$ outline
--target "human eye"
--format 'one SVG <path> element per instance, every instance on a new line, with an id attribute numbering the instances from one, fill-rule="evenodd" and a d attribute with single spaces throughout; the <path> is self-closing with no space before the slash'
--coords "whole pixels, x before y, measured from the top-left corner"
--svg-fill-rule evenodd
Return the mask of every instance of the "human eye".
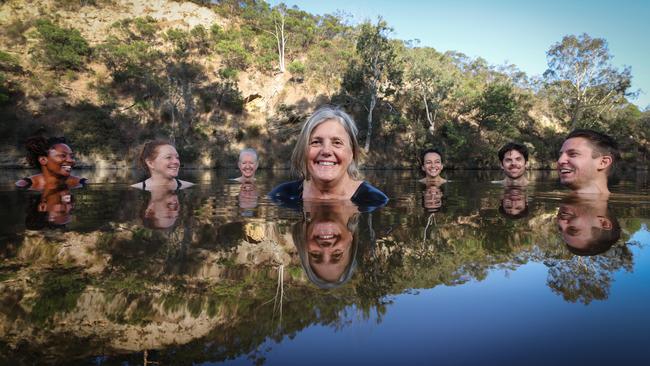
<path id="1" fill-rule="evenodd" d="M 323 257 L 322 253 L 316 252 L 309 252 L 309 257 L 316 263 L 322 263 L 323 261 Z"/>
<path id="2" fill-rule="evenodd" d="M 313 146 L 319 145 L 321 141 L 319 140 L 321 139 L 315 138 L 310 140 L 310 145 Z"/>

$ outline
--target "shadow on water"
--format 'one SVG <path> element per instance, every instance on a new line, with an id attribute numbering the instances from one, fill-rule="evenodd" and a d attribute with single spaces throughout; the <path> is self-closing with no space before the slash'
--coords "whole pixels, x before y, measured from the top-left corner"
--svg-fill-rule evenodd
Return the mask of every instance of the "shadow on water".
<path id="1" fill-rule="evenodd" d="M 335 330 L 322 335 L 324 343 L 353 339 L 371 323 L 380 335 L 396 318 L 411 325 L 410 335 L 430 331 L 425 322 L 412 322 L 412 311 L 404 310 L 404 304 L 415 303 L 450 316 L 461 326 L 456 332 L 468 335 L 486 330 L 480 321 L 469 326 L 452 315 L 459 306 L 451 300 L 464 290 L 494 312 L 488 318 L 507 321 L 509 295 L 525 282 L 527 296 L 519 300 L 521 307 L 535 309 L 541 300 L 553 317 L 569 316 L 579 306 L 589 319 L 604 316 L 591 305 L 598 303 L 610 312 L 631 319 L 648 319 L 642 307 L 630 307 L 621 290 L 648 282 L 648 271 L 639 271 L 639 260 L 646 264 L 650 210 L 647 176 L 619 180 L 609 201 L 574 201 L 558 186 L 552 173 L 535 171 L 536 183 L 523 190 L 507 190 L 489 181 L 498 179 L 500 172 L 446 172 L 449 182 L 433 190 L 420 184 L 412 171 L 368 171 L 365 177 L 392 197 L 388 206 L 372 212 L 358 212 L 354 206 L 307 205 L 298 211 L 277 207 L 264 196 L 274 185 L 288 178 L 288 172 L 261 172 L 254 187 L 230 182 L 228 173 L 196 171 L 187 173 L 199 185 L 183 191 L 152 194 L 128 188 L 125 180 L 112 180 L 103 172 L 85 189 L 62 192 L 0 191 L 0 259 L 0 364 L 141 364 L 148 361 L 169 364 L 234 361 L 260 364 L 309 359 L 315 350 L 310 348 L 288 354 L 281 351 L 320 328 Z M 430 349 L 393 339 L 416 364 L 430 359 Z M 378 350 L 371 346 L 356 348 L 353 360 L 377 360 Z M 648 341 L 648 334 L 633 329 L 626 338 Z M 627 353 L 628 359 L 639 360 L 646 350 L 637 348 Z M 554 323 L 559 334 L 572 325 Z M 537 330 L 512 328 L 513 334 Z M 453 337 L 439 342 L 454 347 Z M 647 290 L 640 300 L 650 306 Z M 447 328 L 439 322 L 438 332 Z M 537 346 L 531 341 L 524 349 Z"/>

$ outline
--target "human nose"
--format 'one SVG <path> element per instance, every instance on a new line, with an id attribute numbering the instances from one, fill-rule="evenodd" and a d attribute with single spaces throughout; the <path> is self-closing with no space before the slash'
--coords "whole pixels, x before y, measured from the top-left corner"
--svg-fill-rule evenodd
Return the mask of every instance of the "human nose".
<path id="1" fill-rule="evenodd" d="M 321 145 L 321 149 L 320 153 L 323 154 L 327 155 L 331 154 L 332 150 L 332 143 L 326 140 Z"/>
<path id="2" fill-rule="evenodd" d="M 557 163 L 560 164 L 562 164 L 567 162 L 567 154 L 563 153 L 558 157 Z"/>

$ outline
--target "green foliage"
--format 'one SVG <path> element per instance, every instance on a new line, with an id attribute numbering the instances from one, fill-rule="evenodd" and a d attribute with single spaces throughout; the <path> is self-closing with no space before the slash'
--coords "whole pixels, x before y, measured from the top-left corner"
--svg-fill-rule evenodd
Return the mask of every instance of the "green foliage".
<path id="1" fill-rule="evenodd" d="M 137 130 L 134 130 L 134 121 L 120 115 L 112 115 L 110 109 L 98 107 L 92 104 L 84 102 L 69 109 L 70 115 L 67 122 L 64 126 L 64 134 L 73 142 L 75 150 L 84 153 L 98 152 L 108 156 L 112 155 L 117 156 L 125 154 L 131 146 L 135 143 L 134 139 L 137 134 Z"/>
<path id="2" fill-rule="evenodd" d="M 224 68 L 220 69 L 218 73 L 221 78 L 229 80 L 233 80 L 237 78 L 238 72 L 238 70 L 233 68 L 225 67 L 227 68 Z"/>
<path id="3" fill-rule="evenodd" d="M 294 60 L 289 64 L 287 70 L 292 74 L 296 76 L 300 76 L 304 75 L 305 71 L 305 65 L 301 62 L 297 60 Z"/>
<path id="4" fill-rule="evenodd" d="M 169 41 L 174 45 L 174 52 L 175 56 L 180 57 L 186 56 L 189 50 L 190 46 L 190 35 L 189 33 L 179 29 L 169 29 L 165 34 L 165 38 Z"/>
<path id="5" fill-rule="evenodd" d="M 38 297 L 36 299 L 31 311 L 32 318 L 36 323 L 45 324 L 50 321 L 54 315 L 71 311 L 76 307 L 77 301 L 86 286 L 85 278 L 80 274 L 74 272 L 70 273 L 65 272 L 63 273 L 52 272 L 47 274 L 40 288 Z"/>
<path id="6" fill-rule="evenodd" d="M 548 68 L 544 74 L 546 86 L 560 110 L 561 115 L 572 129 L 578 126 L 587 112 L 593 112 L 597 116 L 625 102 L 625 97 L 634 95 L 628 91 L 631 85 L 631 68 L 625 67 L 622 71 L 614 67 L 611 63 L 612 56 L 609 52 L 606 40 L 599 38 L 593 38 L 585 33 L 577 37 L 573 35 L 565 36 L 562 41 L 555 44 L 547 51 Z"/>
<path id="7" fill-rule="evenodd" d="M 112 35 L 117 37 L 122 41 L 145 40 L 151 40 L 156 36 L 158 29 L 157 21 L 153 17 L 147 16 L 148 17 L 127 18 L 116 22 L 112 25 L 113 33 Z"/>
<path id="8" fill-rule="evenodd" d="M 36 22 L 36 35 L 39 40 L 38 45 L 32 48 L 35 58 L 52 69 L 59 70 L 71 69 L 78 70 L 82 68 L 91 52 L 91 50 L 86 40 L 83 38 L 78 30 L 62 28 L 45 19 L 41 19 Z"/>
<path id="9" fill-rule="evenodd" d="M 8 79 L 4 72 L 14 72 L 21 71 L 21 67 L 19 62 L 17 58 L 10 54 L 0 50 L 0 105 L 8 102 L 10 98 L 11 87 L 9 83 Z"/>

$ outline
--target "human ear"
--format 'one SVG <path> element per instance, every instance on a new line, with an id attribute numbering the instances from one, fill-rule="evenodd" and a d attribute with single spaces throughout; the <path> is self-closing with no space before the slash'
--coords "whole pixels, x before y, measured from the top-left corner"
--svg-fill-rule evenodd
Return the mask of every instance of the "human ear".
<path id="1" fill-rule="evenodd" d="M 153 167 L 153 162 L 149 160 L 145 160 L 145 162 L 147 166 L 149 169 L 150 171 Z"/>
<path id="2" fill-rule="evenodd" d="M 47 165 L 48 159 L 47 157 L 43 156 L 41 157 L 39 157 L 38 160 L 41 165 Z"/>
<path id="3" fill-rule="evenodd" d="M 611 166 L 613 162 L 613 160 L 611 156 L 607 155 L 604 155 L 600 157 L 599 164 L 599 168 L 602 170 L 607 168 Z"/>
<path id="4" fill-rule="evenodd" d="M 612 221 L 609 219 L 605 217 L 601 216 L 599 216 L 598 219 L 601 228 L 605 230 L 611 230 L 613 226 Z"/>

